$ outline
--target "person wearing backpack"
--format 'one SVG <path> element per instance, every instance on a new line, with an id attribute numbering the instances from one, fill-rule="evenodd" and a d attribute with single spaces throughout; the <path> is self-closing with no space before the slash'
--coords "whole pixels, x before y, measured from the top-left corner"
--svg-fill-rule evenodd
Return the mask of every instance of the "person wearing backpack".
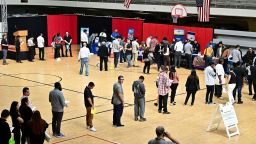
<path id="1" fill-rule="evenodd" d="M 146 118 L 144 118 L 145 108 L 145 90 L 146 92 L 145 87 L 143 82 L 144 80 L 144 76 L 140 76 L 139 79 L 139 80 L 133 82 L 132 89 L 132 90 L 134 93 L 134 107 L 135 121 L 139 121 L 138 120 L 142 122 L 142 121 L 146 121 Z M 139 120 L 138 118 L 139 116 Z"/>

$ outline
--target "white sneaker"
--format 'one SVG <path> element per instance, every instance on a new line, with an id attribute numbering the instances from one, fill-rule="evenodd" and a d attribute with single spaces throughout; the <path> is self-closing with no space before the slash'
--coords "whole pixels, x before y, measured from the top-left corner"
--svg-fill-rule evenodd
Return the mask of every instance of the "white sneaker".
<path id="1" fill-rule="evenodd" d="M 96 132 L 96 130 L 93 126 L 91 129 L 90 127 L 90 131 Z"/>
<path id="2" fill-rule="evenodd" d="M 61 59 L 59 58 L 57 58 L 56 61 L 61 61 Z"/>

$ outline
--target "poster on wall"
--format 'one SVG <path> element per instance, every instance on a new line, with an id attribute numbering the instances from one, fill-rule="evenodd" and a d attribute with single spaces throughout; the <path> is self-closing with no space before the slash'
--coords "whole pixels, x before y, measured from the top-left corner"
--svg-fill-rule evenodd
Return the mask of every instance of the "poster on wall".
<path id="1" fill-rule="evenodd" d="M 133 40 L 135 30 L 133 28 L 129 28 L 128 30 L 128 34 L 127 39 L 132 40 Z"/>
<path id="2" fill-rule="evenodd" d="M 183 29 L 174 29 L 174 37 L 177 41 L 181 41 L 180 40 L 184 42 L 185 38 L 185 30 Z"/>

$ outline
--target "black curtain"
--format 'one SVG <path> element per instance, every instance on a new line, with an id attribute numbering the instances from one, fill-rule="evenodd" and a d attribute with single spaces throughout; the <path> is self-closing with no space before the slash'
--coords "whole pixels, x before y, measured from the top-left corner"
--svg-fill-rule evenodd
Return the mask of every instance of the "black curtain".
<path id="1" fill-rule="evenodd" d="M 16 17 L 8 18 L 8 41 L 10 44 L 14 44 L 14 38 L 13 33 L 18 30 L 28 30 L 28 35 L 27 39 L 30 37 L 34 37 L 35 42 L 36 42 L 36 38 L 38 37 L 40 33 L 43 33 L 43 36 L 45 40 L 45 45 L 48 45 L 47 40 L 48 40 L 47 29 L 47 17 L 45 16 L 37 16 L 35 17 Z"/>
<path id="2" fill-rule="evenodd" d="M 98 34 L 103 31 L 104 28 L 106 31 L 107 36 L 108 40 L 110 40 L 110 36 L 112 32 L 112 18 L 108 17 L 104 17 L 88 16 L 78 16 L 77 29 L 78 27 L 77 31 L 78 35 L 78 39 L 77 43 L 80 43 L 80 28 L 83 27 L 88 27 L 89 29 L 89 35 L 90 35 L 95 32 L 99 33 Z"/>

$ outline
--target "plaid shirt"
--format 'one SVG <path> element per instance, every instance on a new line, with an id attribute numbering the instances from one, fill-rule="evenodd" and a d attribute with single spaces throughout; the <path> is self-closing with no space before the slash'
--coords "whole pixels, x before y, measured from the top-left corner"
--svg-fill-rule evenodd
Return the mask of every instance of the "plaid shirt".
<path id="1" fill-rule="evenodd" d="M 158 95 L 164 96 L 165 95 L 169 93 L 170 85 L 171 85 L 171 81 L 170 81 L 168 76 L 166 72 L 162 72 L 160 73 L 159 74 L 158 79 L 157 83 L 158 81 Z"/>

